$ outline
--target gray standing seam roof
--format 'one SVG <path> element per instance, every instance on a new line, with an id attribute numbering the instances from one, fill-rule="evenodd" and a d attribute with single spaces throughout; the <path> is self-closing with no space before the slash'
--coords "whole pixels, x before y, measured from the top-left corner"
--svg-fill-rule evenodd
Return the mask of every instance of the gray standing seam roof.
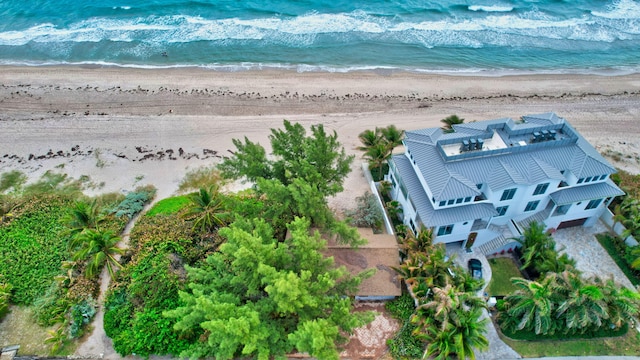
<path id="1" fill-rule="evenodd" d="M 453 198 L 472 196 L 479 193 L 475 185 L 486 183 L 496 192 L 514 185 L 523 184 L 533 185 L 547 179 L 563 180 L 564 176 L 560 171 L 569 170 L 578 178 L 615 173 L 615 170 L 593 147 L 562 119 L 553 113 L 522 116 L 526 123 L 516 123 L 511 119 L 507 118 L 455 125 L 454 129 L 463 131 L 456 133 L 442 133 L 439 128 L 424 129 L 406 132 L 405 147 L 411 154 L 436 201 L 449 200 Z M 534 148 L 530 151 L 514 152 L 467 158 L 455 161 L 447 161 L 438 149 L 438 140 L 462 138 L 470 136 L 464 129 L 474 132 L 480 129 L 487 130 L 486 134 L 492 134 L 494 130 L 486 129 L 490 126 L 499 126 L 505 124 L 515 131 L 550 125 L 556 126 L 561 124 L 578 137 L 576 143 Z M 453 177 L 458 181 L 451 181 Z"/>
<path id="2" fill-rule="evenodd" d="M 624 195 L 624 192 L 617 187 L 609 178 L 608 181 L 589 184 L 563 189 L 561 189 L 550 194 L 550 196 L 557 205 L 562 205 L 571 204 L 580 201 L 584 201 Z"/>
<path id="3" fill-rule="evenodd" d="M 410 160 L 404 155 L 394 155 L 391 160 L 395 164 L 400 176 L 410 195 L 411 199 L 422 222 L 428 227 L 432 227 L 448 225 L 464 221 L 471 221 L 496 215 L 497 213 L 493 205 L 488 203 L 472 204 L 467 204 L 449 207 L 442 209 L 434 209 L 434 208 L 414 170 Z"/>

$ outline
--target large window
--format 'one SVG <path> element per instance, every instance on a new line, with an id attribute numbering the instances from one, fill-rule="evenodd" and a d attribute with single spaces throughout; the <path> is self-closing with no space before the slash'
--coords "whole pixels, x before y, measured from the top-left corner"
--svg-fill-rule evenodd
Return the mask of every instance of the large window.
<path id="1" fill-rule="evenodd" d="M 533 195 L 538 195 L 543 194 L 547 191 L 549 184 L 550 183 L 545 183 L 543 184 L 539 184 L 535 189 Z"/>
<path id="2" fill-rule="evenodd" d="M 515 188 L 510 189 L 504 190 L 500 200 L 502 201 L 509 200 L 513 199 L 517 189 Z"/>
<path id="3" fill-rule="evenodd" d="M 585 210 L 593 209 L 598 207 L 602 201 L 602 199 L 594 199 L 589 202 L 585 208 Z"/>
<path id="4" fill-rule="evenodd" d="M 496 211 L 499 213 L 495 216 L 504 216 L 508 209 L 508 206 L 504 206 L 496 208 Z"/>
<path id="5" fill-rule="evenodd" d="M 536 201 L 531 201 L 527 204 L 525 209 L 524 211 L 526 212 L 530 211 L 534 211 L 537 207 L 540 201 L 538 200 L 534 200 Z"/>
<path id="6" fill-rule="evenodd" d="M 445 225 L 447 226 L 442 226 L 438 228 L 437 236 L 439 236 L 448 235 L 452 233 L 454 225 Z"/>

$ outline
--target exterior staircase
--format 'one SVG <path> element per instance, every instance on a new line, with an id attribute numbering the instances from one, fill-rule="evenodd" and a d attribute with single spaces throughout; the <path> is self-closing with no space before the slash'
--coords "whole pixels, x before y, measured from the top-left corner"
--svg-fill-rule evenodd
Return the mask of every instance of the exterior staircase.
<path id="1" fill-rule="evenodd" d="M 532 215 L 517 222 L 518 226 L 522 229 L 528 228 L 531 223 L 534 222 L 541 224 L 549 217 L 554 206 L 553 202 L 549 201 L 548 205 L 544 210 L 537 212 Z"/>
<path id="2" fill-rule="evenodd" d="M 478 251 L 485 255 L 491 255 L 497 250 L 508 244 L 515 242 L 512 238 L 515 236 L 511 232 L 507 226 L 501 226 L 489 225 L 489 229 L 497 233 L 497 237 L 477 247 Z"/>

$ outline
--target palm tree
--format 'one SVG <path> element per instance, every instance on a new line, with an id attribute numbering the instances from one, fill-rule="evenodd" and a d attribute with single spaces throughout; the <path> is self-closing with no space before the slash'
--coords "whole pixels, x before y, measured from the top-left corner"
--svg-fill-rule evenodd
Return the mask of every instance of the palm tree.
<path id="1" fill-rule="evenodd" d="M 558 255 L 555 251 L 555 243 L 549 234 L 544 231 L 544 226 L 534 221 L 529 226 L 524 232 L 522 239 L 514 238 L 517 241 L 523 246 L 523 265 L 521 269 L 528 269 L 532 268 L 538 272 L 542 273 L 540 265 L 549 259 L 556 260 Z"/>
<path id="2" fill-rule="evenodd" d="M 438 326 L 437 321 L 433 321 L 428 322 L 426 328 L 421 329 L 417 328 L 414 334 L 429 344 L 424 352 L 423 359 L 431 358 L 436 359 L 449 359 L 453 357 L 462 360 L 468 358 L 475 359 L 474 348 L 483 351 L 488 349 L 488 341 L 485 335 L 487 330 L 488 319 L 482 317 L 482 312 L 480 308 L 474 307 L 467 310 L 463 308 L 456 308 L 450 316 L 450 320 L 443 325 Z"/>
<path id="3" fill-rule="evenodd" d="M 519 289 L 515 292 L 504 299 L 507 304 L 506 312 L 500 315 L 506 315 L 505 324 L 515 330 L 522 330 L 533 331 L 537 334 L 548 334 L 554 332 L 553 321 L 552 317 L 555 305 L 553 299 L 555 287 L 553 276 L 547 276 L 540 282 L 533 281 L 520 278 L 514 278 L 510 281 Z"/>
<path id="4" fill-rule="evenodd" d="M 598 284 L 604 294 L 604 300 L 607 304 L 609 321 L 614 327 L 619 328 L 626 323 L 633 323 L 635 322 L 640 311 L 640 293 L 618 285 L 611 279 L 609 279 L 603 283 Z"/>
<path id="5" fill-rule="evenodd" d="M 210 232 L 217 228 L 226 225 L 225 221 L 228 215 L 226 211 L 226 205 L 222 194 L 220 193 L 217 185 L 213 185 L 208 189 L 201 188 L 199 192 L 195 193 L 190 196 L 191 203 L 188 210 L 187 215 L 194 218 L 194 224 L 193 228 L 203 232 Z"/>
<path id="6" fill-rule="evenodd" d="M 380 133 L 380 131 L 377 127 L 375 130 L 366 130 L 359 134 L 358 137 L 363 145 L 364 146 L 358 147 L 358 150 L 366 151 L 370 148 L 379 144 L 384 140 Z"/>
<path id="7" fill-rule="evenodd" d="M 404 137 L 404 130 L 400 130 L 394 125 L 390 125 L 385 128 L 379 130 L 382 136 L 386 141 L 391 149 L 392 149 L 402 144 L 402 141 Z"/>
<path id="8" fill-rule="evenodd" d="M 456 115 L 452 115 L 450 116 L 445 118 L 440 121 L 445 124 L 442 128 L 446 134 L 454 131 L 453 126 L 454 125 L 458 124 L 462 124 L 465 120 L 462 118 L 460 118 Z"/>
<path id="9" fill-rule="evenodd" d="M 378 169 L 378 175 L 375 180 L 377 181 L 382 180 L 383 175 L 382 172 L 382 167 L 388 160 L 391 156 L 391 151 L 385 142 L 381 142 L 372 146 L 367 149 L 363 156 L 367 160 L 368 160 L 370 165 L 377 169 Z"/>
<path id="10" fill-rule="evenodd" d="M 87 261 L 87 265 L 85 271 L 85 276 L 91 278 L 98 274 L 103 265 L 106 265 L 111 277 L 114 277 L 114 267 L 123 267 L 115 258 L 116 254 L 122 255 L 125 251 L 115 246 L 120 240 L 119 236 L 114 235 L 112 231 L 97 230 L 87 229 L 73 238 L 74 247 L 77 248 L 72 257 L 76 261 Z"/>
<path id="11" fill-rule="evenodd" d="M 559 287 L 559 291 L 562 295 L 563 299 L 558 305 L 556 312 L 556 317 L 563 320 L 567 330 L 573 332 L 584 332 L 590 329 L 599 329 L 603 324 L 603 320 L 608 319 L 607 305 L 604 294 L 600 287 L 593 283 L 585 283 L 579 274 L 569 271 L 565 271 L 556 276 Z"/>
<path id="12" fill-rule="evenodd" d="M 104 221 L 104 217 L 102 216 L 100 207 L 97 205 L 97 201 L 93 200 L 90 204 L 82 201 L 77 201 L 69 211 L 64 220 L 65 223 L 68 228 L 68 233 L 73 236 L 77 235 L 86 229 L 96 229 L 99 224 Z"/>

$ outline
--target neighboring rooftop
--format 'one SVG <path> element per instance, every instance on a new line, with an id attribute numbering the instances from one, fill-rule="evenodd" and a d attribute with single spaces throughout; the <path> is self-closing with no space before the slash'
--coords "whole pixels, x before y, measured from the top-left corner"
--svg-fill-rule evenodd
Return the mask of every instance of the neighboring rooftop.
<path id="1" fill-rule="evenodd" d="M 347 245 L 338 244 L 332 240 L 328 240 L 328 247 L 324 254 L 327 256 L 333 256 L 336 266 L 344 266 L 354 275 L 371 268 L 377 269 L 376 273 L 371 277 L 363 281 L 360 287 L 359 292 L 355 295 L 365 297 L 395 297 L 401 295 L 401 288 L 396 272 L 391 268 L 399 266 L 399 254 L 397 242 L 394 235 L 386 234 L 374 234 L 372 230 L 367 228 L 358 228 L 360 235 L 364 238 L 368 240 L 369 243 L 357 249 L 353 249 Z"/>

